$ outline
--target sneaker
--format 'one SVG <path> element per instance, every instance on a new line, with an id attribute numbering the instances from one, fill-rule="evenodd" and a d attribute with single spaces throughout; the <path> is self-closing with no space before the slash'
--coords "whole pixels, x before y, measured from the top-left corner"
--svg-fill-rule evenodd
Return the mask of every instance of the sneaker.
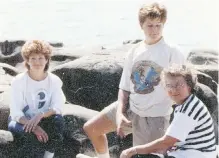
<path id="1" fill-rule="evenodd" d="M 79 153 L 79 154 L 76 155 L 76 158 L 96 158 L 98 157 L 93 157 Z"/>

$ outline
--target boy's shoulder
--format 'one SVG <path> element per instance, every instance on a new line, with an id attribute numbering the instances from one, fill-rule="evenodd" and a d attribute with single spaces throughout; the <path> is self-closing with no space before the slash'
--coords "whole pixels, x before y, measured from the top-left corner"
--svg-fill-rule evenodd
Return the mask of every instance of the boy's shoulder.
<path id="1" fill-rule="evenodd" d="M 181 52 L 181 49 L 179 45 L 171 41 L 167 40 L 167 42 L 165 39 L 165 43 L 166 47 L 170 49 L 171 51 L 176 52 Z"/>

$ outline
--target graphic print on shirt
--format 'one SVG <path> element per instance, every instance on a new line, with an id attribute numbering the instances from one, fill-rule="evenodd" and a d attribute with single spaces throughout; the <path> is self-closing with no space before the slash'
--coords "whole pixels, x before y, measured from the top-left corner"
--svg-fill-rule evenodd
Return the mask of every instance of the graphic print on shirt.
<path id="1" fill-rule="evenodd" d="M 154 86 L 156 86 L 159 84 L 160 80 L 160 74 L 163 68 L 154 62 L 152 61 L 147 61 L 143 60 L 145 61 L 139 61 L 135 63 L 132 69 L 131 80 L 134 85 L 134 91 L 137 93 L 142 94 L 146 94 L 150 93 L 154 91 Z"/>
<path id="2" fill-rule="evenodd" d="M 48 95 L 46 90 L 44 89 L 39 89 L 35 94 L 35 98 L 36 108 L 41 109 L 45 104 L 47 100 Z"/>

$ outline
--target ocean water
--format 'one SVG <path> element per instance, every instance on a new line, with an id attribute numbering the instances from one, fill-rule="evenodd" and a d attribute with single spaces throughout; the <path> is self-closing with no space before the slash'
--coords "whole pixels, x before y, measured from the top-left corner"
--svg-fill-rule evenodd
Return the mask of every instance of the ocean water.
<path id="1" fill-rule="evenodd" d="M 49 41 L 54 41 L 63 42 L 66 47 L 76 47 L 101 46 L 109 47 L 122 44 L 125 40 L 144 39 L 143 33 L 139 27 L 137 14 L 140 7 L 143 4 L 152 2 L 148 0 L 36 0 L 0 0 L 0 40 L 11 40 L 22 39 L 26 40 L 31 39 L 41 39 Z M 219 30 L 218 10 L 219 0 L 158 0 L 158 2 L 162 3 L 168 8 L 168 20 L 165 26 L 164 33 L 165 39 L 181 46 L 181 47 L 190 49 L 195 48 L 199 48 L 218 49 Z"/>

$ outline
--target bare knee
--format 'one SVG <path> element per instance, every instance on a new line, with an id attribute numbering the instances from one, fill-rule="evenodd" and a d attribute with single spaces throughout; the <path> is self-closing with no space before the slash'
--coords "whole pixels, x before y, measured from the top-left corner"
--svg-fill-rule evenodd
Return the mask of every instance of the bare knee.
<path id="1" fill-rule="evenodd" d="M 83 129 L 84 131 L 87 135 L 91 135 L 89 134 L 91 133 L 93 128 L 92 124 L 88 121 L 83 125 Z"/>
<path id="2" fill-rule="evenodd" d="M 98 122 L 99 124 L 98 120 L 92 120 L 92 119 L 88 121 L 83 125 L 83 129 L 88 136 L 89 137 L 97 137 L 103 134 L 102 133 L 102 132 L 100 128 L 97 126 L 99 126 Z"/>
<path id="3" fill-rule="evenodd" d="M 83 129 L 88 136 L 89 137 L 96 137 L 101 136 L 110 132 L 115 131 L 116 127 L 105 115 L 100 114 L 88 121 L 84 124 Z"/>

